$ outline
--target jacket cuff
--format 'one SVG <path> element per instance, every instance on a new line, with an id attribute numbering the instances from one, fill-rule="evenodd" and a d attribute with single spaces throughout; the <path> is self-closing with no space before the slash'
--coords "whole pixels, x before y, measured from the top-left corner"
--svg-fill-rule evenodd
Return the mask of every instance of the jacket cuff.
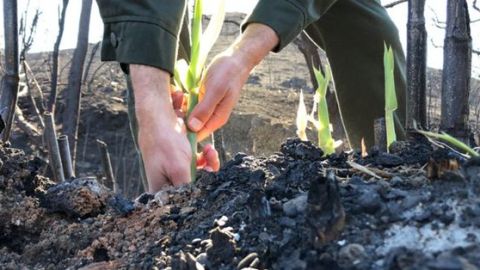
<path id="1" fill-rule="evenodd" d="M 279 44 L 272 50 L 275 52 L 279 52 L 297 37 L 297 36 L 304 29 L 306 22 L 306 16 L 301 8 L 294 3 L 288 0 L 260 0 L 252 13 L 241 26 L 242 33 L 250 23 L 258 23 L 266 25 L 270 27 L 275 31 L 279 38 Z"/>
<path id="2" fill-rule="evenodd" d="M 139 21 L 119 21 L 115 22 L 106 22 L 104 25 L 104 34 L 102 44 L 101 61 L 116 61 L 122 64 L 138 64 L 156 67 L 173 74 L 174 70 L 175 60 L 177 53 L 177 37 L 172 33 L 157 24 Z"/>

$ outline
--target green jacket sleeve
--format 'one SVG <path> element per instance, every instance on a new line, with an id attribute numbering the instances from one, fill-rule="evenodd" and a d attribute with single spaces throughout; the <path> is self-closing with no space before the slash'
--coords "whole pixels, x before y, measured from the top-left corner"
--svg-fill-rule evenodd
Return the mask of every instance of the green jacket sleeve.
<path id="1" fill-rule="evenodd" d="M 278 52 L 291 42 L 302 31 L 311 23 L 318 20 L 337 0 L 260 0 L 251 15 L 250 15 L 242 26 L 243 31 L 249 23 L 259 23 L 267 25 L 273 29 L 276 32 L 280 39 L 279 45 L 273 50 Z"/>
<path id="2" fill-rule="evenodd" d="M 102 61 L 116 61 L 126 64 L 140 64 L 157 67 L 173 74 L 174 67 L 178 46 L 178 38 L 182 20 L 185 12 L 186 4 L 186 0 L 97 0 L 100 11 L 104 24 L 104 33 L 101 54 Z"/>

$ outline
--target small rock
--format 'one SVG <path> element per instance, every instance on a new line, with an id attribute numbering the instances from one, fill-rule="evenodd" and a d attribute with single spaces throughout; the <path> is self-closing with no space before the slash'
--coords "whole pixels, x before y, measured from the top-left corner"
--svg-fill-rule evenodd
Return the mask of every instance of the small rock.
<path id="1" fill-rule="evenodd" d="M 204 266 L 208 264 L 208 258 L 206 253 L 204 252 L 205 253 L 201 253 L 196 257 L 196 261 Z"/>
<path id="2" fill-rule="evenodd" d="M 339 252 L 339 264 L 343 267 L 351 267 L 357 264 L 358 264 L 367 257 L 367 255 L 365 249 L 362 245 L 356 244 L 350 244 L 341 248 Z"/>
<path id="3" fill-rule="evenodd" d="M 264 190 L 263 190 L 259 188 L 254 188 L 250 193 L 247 199 L 246 205 L 249 211 L 249 215 L 252 220 L 263 219 L 268 217 L 271 216 L 271 210 L 269 201 L 266 198 Z"/>
<path id="4" fill-rule="evenodd" d="M 212 246 L 207 249 L 207 254 L 209 263 L 210 262 L 215 266 L 219 265 L 223 263 L 227 264 L 231 262 L 235 254 L 236 246 L 232 234 L 223 230 L 219 228 L 215 228 L 211 233 Z"/>
<path id="5" fill-rule="evenodd" d="M 194 239 L 193 239 L 191 243 L 193 244 L 191 245 L 196 245 L 201 243 L 202 239 L 200 238 L 196 238 Z"/>
<path id="6" fill-rule="evenodd" d="M 163 190 L 159 192 L 157 192 L 154 196 L 154 201 L 156 201 L 160 206 L 167 205 L 169 202 L 170 194 L 169 196 L 168 190 Z"/>
<path id="7" fill-rule="evenodd" d="M 228 220 L 229 220 L 227 216 L 224 216 L 220 217 L 217 221 L 217 218 L 214 222 L 214 226 L 223 227 L 227 224 Z"/>
<path id="8" fill-rule="evenodd" d="M 374 190 L 370 190 L 367 192 L 363 192 L 358 199 L 358 203 L 361 209 L 365 212 L 370 214 L 374 214 L 382 208 L 382 201 L 379 194 Z"/>
<path id="9" fill-rule="evenodd" d="M 261 232 L 258 237 L 261 241 L 265 242 L 269 242 L 271 239 L 271 235 L 265 232 Z"/>
<path id="10" fill-rule="evenodd" d="M 304 213 L 307 207 L 307 201 L 308 197 L 307 194 L 302 194 L 291 200 L 283 204 L 283 209 L 284 213 L 288 216 L 293 217 L 297 216 L 299 214 Z"/>
<path id="11" fill-rule="evenodd" d="M 403 164 L 404 163 L 402 158 L 397 155 L 393 154 L 385 153 L 382 152 L 376 157 L 375 162 L 378 165 L 385 167 L 395 167 Z"/>
<path id="12" fill-rule="evenodd" d="M 281 217 L 279 220 L 279 224 L 285 227 L 294 228 L 296 225 L 297 224 L 295 220 L 291 218 L 287 217 Z"/>
<path id="13" fill-rule="evenodd" d="M 144 193 L 135 199 L 135 204 L 138 204 L 147 205 L 149 201 L 153 200 L 155 196 L 152 194 L 148 193 Z"/>
<path id="14" fill-rule="evenodd" d="M 252 253 L 251 253 L 246 256 L 238 263 L 237 268 L 238 269 L 243 269 L 247 267 L 252 266 L 252 261 L 253 263 L 255 259 L 258 259 L 258 254 L 254 252 Z"/>

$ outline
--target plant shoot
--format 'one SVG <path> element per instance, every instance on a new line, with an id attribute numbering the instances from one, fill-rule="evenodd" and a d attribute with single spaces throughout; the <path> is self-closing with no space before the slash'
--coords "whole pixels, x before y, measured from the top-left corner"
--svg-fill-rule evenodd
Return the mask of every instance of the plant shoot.
<path id="1" fill-rule="evenodd" d="M 202 32 L 203 0 L 195 0 L 194 5 L 194 12 L 192 20 L 191 35 L 191 61 L 189 64 L 184 60 L 179 60 L 176 65 L 174 74 L 176 85 L 184 90 L 188 95 L 187 119 L 197 104 L 199 99 L 199 92 L 202 76 L 205 69 L 205 64 L 209 53 L 215 42 L 218 38 L 220 34 L 225 16 L 225 4 L 224 0 L 216 0 L 217 11 L 212 16 L 209 24 L 204 32 Z M 192 152 L 191 175 L 193 183 L 196 177 L 196 173 L 197 133 L 187 130 L 187 136 L 191 146 Z"/>
<path id="2" fill-rule="evenodd" d="M 397 110 L 398 106 L 395 87 L 394 68 L 394 58 L 393 51 L 391 47 L 384 44 L 385 51 L 384 52 L 384 62 L 385 84 L 385 119 L 387 142 L 387 152 L 391 144 L 397 140 L 396 135 L 394 121 L 394 111 Z"/>

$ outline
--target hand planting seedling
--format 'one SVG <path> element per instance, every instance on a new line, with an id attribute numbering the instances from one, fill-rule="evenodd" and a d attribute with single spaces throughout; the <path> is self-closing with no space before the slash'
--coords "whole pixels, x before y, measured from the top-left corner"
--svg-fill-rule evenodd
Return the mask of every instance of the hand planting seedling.
<path id="1" fill-rule="evenodd" d="M 175 67 L 175 81 L 178 87 L 182 88 L 188 95 L 187 106 L 187 113 L 186 117 L 188 118 L 190 114 L 198 103 L 202 76 L 205 69 L 205 65 L 208 54 L 220 34 L 225 16 L 225 4 L 224 0 L 217 0 L 218 4 L 215 4 L 218 8 L 212 16 L 209 24 L 204 32 L 202 32 L 203 0 L 195 0 L 191 31 L 191 55 L 190 57 L 191 61 L 189 64 L 183 59 L 178 61 Z M 192 153 L 191 172 L 192 182 L 194 182 L 196 177 L 197 162 L 196 158 L 197 148 L 197 133 L 187 130 L 187 136 L 191 146 Z"/>
<path id="2" fill-rule="evenodd" d="M 308 115 L 304 101 L 303 92 L 300 93 L 299 107 L 297 113 L 297 118 L 296 122 L 297 126 L 297 134 L 301 140 L 308 140 L 306 134 L 306 128 L 309 121 L 315 126 L 318 136 L 318 146 L 324 151 L 325 155 L 329 155 L 335 152 L 335 148 L 342 142 L 335 142 L 331 134 L 331 126 L 329 117 L 328 106 L 326 98 L 328 87 L 332 79 L 331 68 L 327 64 L 324 75 L 321 71 L 314 68 L 315 76 L 318 84 L 318 88 L 314 96 L 314 101 L 310 115 Z M 317 111 L 318 120 L 314 118 Z"/>
<path id="3" fill-rule="evenodd" d="M 384 44 L 385 51 L 384 52 L 384 65 L 385 87 L 385 119 L 387 142 L 387 152 L 391 144 L 397 140 L 396 135 L 394 121 L 394 111 L 398 109 L 398 104 L 396 94 L 394 74 L 394 58 L 393 51 L 391 47 Z"/>

